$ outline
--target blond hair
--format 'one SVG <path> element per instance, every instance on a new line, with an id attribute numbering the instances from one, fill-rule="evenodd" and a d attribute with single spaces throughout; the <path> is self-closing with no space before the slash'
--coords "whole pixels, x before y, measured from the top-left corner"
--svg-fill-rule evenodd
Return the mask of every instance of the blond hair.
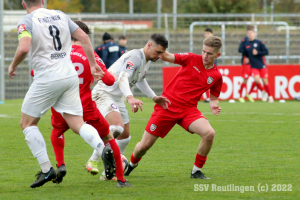
<path id="1" fill-rule="evenodd" d="M 203 41 L 203 45 L 210 47 L 214 47 L 215 51 L 216 49 L 218 53 L 222 47 L 222 41 L 220 37 L 214 36 L 209 36 Z"/>

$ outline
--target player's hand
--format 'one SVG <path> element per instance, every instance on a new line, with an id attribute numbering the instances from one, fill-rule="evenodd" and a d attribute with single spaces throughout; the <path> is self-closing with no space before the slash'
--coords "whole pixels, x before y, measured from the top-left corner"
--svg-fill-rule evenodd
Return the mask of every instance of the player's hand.
<path id="1" fill-rule="evenodd" d="M 221 109 L 218 105 L 215 105 L 211 106 L 211 109 L 212 113 L 216 115 L 217 116 L 218 116 L 221 110 Z"/>
<path id="2" fill-rule="evenodd" d="M 259 52 L 255 49 L 253 49 L 252 53 L 254 54 L 252 55 L 257 55 L 258 53 Z"/>
<path id="3" fill-rule="evenodd" d="M 98 81 L 102 79 L 105 73 L 103 71 L 97 64 L 95 66 L 91 66 L 91 72 L 96 81 Z"/>
<path id="4" fill-rule="evenodd" d="M 140 108 L 142 112 L 142 108 L 143 102 L 140 100 L 136 99 L 131 95 L 129 96 L 127 96 L 128 103 L 130 104 L 132 112 L 136 113 L 138 110 L 138 108 Z"/>
<path id="5" fill-rule="evenodd" d="M 171 105 L 171 103 L 166 97 L 160 96 L 155 96 L 153 99 L 154 102 L 159 105 L 163 107 L 161 108 L 168 109 L 168 104 Z"/>
<path id="6" fill-rule="evenodd" d="M 248 57 L 245 57 L 244 59 L 244 63 L 247 64 L 249 64 L 250 61 Z"/>
<path id="7" fill-rule="evenodd" d="M 8 73 L 9 75 L 13 80 L 13 76 L 17 75 L 15 74 L 17 73 L 14 73 L 15 69 L 14 70 L 11 64 L 8 69 Z"/>

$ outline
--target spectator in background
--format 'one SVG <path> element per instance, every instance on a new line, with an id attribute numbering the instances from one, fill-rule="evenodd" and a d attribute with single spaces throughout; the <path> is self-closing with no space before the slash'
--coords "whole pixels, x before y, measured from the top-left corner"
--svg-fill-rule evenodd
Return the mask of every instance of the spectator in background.
<path id="1" fill-rule="evenodd" d="M 207 38 L 209 36 L 213 36 L 213 32 L 211 28 L 206 28 L 204 31 L 204 38 Z M 210 99 L 209 98 L 209 93 L 210 93 L 208 89 L 205 93 L 206 95 L 206 100 L 203 102 L 208 103 Z M 217 58 L 214 63 L 217 67 Z"/>
<path id="2" fill-rule="evenodd" d="M 248 95 L 246 96 L 251 98 L 250 94 L 254 89 L 257 86 L 262 92 L 262 101 L 267 101 L 267 100 L 271 103 L 275 102 L 274 101 L 273 96 L 271 92 L 270 87 L 268 83 L 268 70 L 266 65 L 265 56 L 266 55 L 268 55 L 268 50 L 263 42 L 259 40 L 255 39 L 256 33 L 254 30 L 253 26 L 248 26 L 247 29 L 247 36 L 248 40 L 244 44 L 244 50 L 243 50 L 245 54 L 249 59 L 251 66 L 251 75 L 253 76 L 254 80 Z M 265 87 L 262 86 L 260 82 L 260 78 L 262 79 L 264 86 Z"/>
<path id="3" fill-rule="evenodd" d="M 240 53 L 242 53 L 242 60 L 241 58 L 242 66 L 242 73 L 243 81 L 240 88 L 239 92 L 240 96 L 239 101 L 242 103 L 246 102 L 245 101 L 242 95 L 244 87 L 246 90 L 246 95 L 248 99 L 250 102 L 254 102 L 253 98 L 248 94 L 247 93 L 247 83 L 248 79 L 251 75 L 251 67 L 249 59 L 246 55 L 245 53 L 244 46 L 248 41 L 248 37 L 246 36 L 241 40 L 238 51 Z M 253 26 L 249 26 L 247 29 L 248 29 L 251 27 L 253 28 Z"/>
<path id="4" fill-rule="evenodd" d="M 103 43 L 105 44 L 98 46 L 95 50 L 95 51 L 105 64 L 107 69 L 119 58 L 119 46 L 117 43 L 113 42 L 113 37 L 112 39 L 111 35 L 106 32 L 105 32 L 103 36 Z"/>
<path id="5" fill-rule="evenodd" d="M 127 48 L 126 47 L 127 41 L 126 36 L 122 35 L 119 37 L 119 56 L 120 58 L 123 54 L 127 52 Z"/>

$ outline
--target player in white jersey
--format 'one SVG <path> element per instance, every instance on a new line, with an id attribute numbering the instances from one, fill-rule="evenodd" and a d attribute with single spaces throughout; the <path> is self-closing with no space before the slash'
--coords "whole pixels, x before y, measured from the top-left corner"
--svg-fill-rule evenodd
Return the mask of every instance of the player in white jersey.
<path id="1" fill-rule="evenodd" d="M 27 93 L 23 101 L 20 125 L 25 136 L 25 139 L 32 153 L 39 163 L 42 171 L 37 174 L 37 180 L 29 186 L 33 188 L 41 186 L 45 183 L 58 177 L 66 175 L 66 168 L 59 168 L 56 172 L 52 167 L 47 154 L 46 145 L 43 137 L 37 126 L 42 115 L 51 107 L 62 114 L 71 129 L 78 134 L 90 145 L 96 150 L 97 154 L 102 157 L 107 173 L 112 177 L 115 171 L 115 165 L 112 150 L 104 146 L 103 142 L 100 138 L 96 129 L 89 125 L 84 123 L 82 116 L 82 107 L 79 95 L 79 79 L 70 59 L 71 45 L 71 36 L 80 41 L 88 59 L 93 74 L 96 80 L 100 80 L 103 75 L 101 68 L 96 63 L 92 46 L 88 36 L 66 15 L 60 11 L 44 9 L 44 0 L 23 0 L 22 4 L 28 14 L 20 20 L 18 24 L 19 44 L 12 62 L 8 70 L 8 74 L 12 78 L 17 67 L 25 58 L 29 52 L 29 55 L 31 64 L 35 73 L 34 80 Z"/>
<path id="2" fill-rule="evenodd" d="M 147 71 L 149 68 L 152 60 L 154 62 L 160 58 L 168 46 L 168 42 L 164 36 L 160 34 L 153 34 L 144 48 L 132 50 L 124 54 L 110 67 L 108 71 L 117 75 L 118 79 L 112 86 L 107 86 L 100 80 L 94 88 L 92 92 L 92 97 L 101 113 L 109 123 L 110 129 L 113 133 L 122 155 L 130 140 L 128 111 L 122 98 L 125 96 L 129 103 L 133 112 L 137 112 L 139 107 L 142 111 L 143 102 L 134 98 L 130 88 L 135 85 L 146 95 L 156 103 L 167 109 L 169 101 L 167 98 L 161 96 L 157 96 L 149 86 L 145 78 Z"/>

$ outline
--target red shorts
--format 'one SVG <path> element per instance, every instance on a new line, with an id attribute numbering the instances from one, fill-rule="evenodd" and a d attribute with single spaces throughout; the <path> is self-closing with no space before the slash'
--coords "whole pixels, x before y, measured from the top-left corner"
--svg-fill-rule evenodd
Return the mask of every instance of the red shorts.
<path id="1" fill-rule="evenodd" d="M 242 65 L 242 76 L 244 79 L 248 79 L 251 75 L 251 65 L 249 64 L 245 65 Z"/>
<path id="2" fill-rule="evenodd" d="M 200 118 L 204 118 L 206 119 L 202 113 L 195 107 L 181 108 L 179 108 L 175 111 L 166 110 L 161 107 L 162 106 L 156 105 L 151 117 L 145 129 L 147 132 L 151 134 L 159 137 L 164 138 L 173 127 L 176 123 L 182 127 L 186 130 L 188 131 L 188 128 L 190 124 Z"/>
<path id="3" fill-rule="evenodd" d="M 96 121 L 95 119 L 91 120 L 85 120 L 85 114 L 83 113 L 84 116 L 83 117 L 87 124 L 89 124 L 95 128 L 98 132 L 99 136 L 102 138 L 106 137 L 109 133 L 110 132 L 108 123 L 105 119 L 101 114 L 98 109 L 96 110 L 95 111 L 94 116 L 97 116 Z M 51 108 L 52 114 L 51 118 L 51 122 L 53 129 L 54 132 L 58 132 L 61 133 L 56 135 L 59 136 L 61 135 L 69 129 L 69 127 L 68 125 L 60 113 L 56 112 L 53 108 Z"/>
<path id="4" fill-rule="evenodd" d="M 261 79 L 262 78 L 268 78 L 268 69 L 266 68 L 259 69 L 253 68 L 251 68 L 251 73 L 253 77 L 259 75 Z"/>

